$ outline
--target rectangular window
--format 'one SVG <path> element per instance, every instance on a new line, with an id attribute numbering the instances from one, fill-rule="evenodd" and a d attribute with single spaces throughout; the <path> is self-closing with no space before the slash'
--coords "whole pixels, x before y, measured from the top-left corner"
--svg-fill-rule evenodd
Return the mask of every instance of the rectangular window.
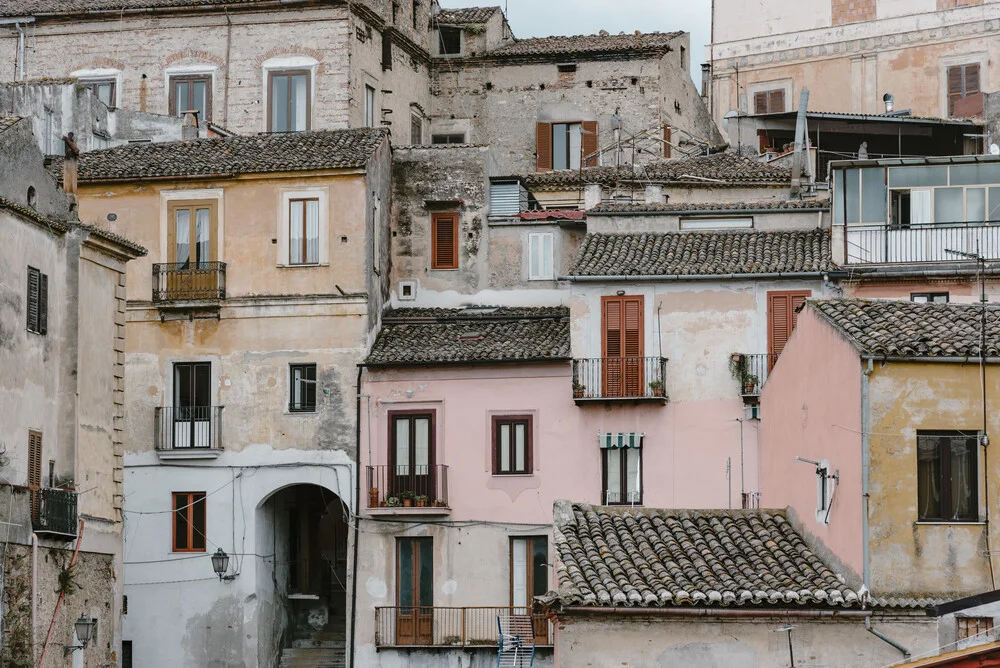
<path id="1" fill-rule="evenodd" d="M 581 123 L 557 123 L 552 125 L 552 142 L 553 170 L 579 169 L 581 165 L 582 147 Z"/>
<path id="2" fill-rule="evenodd" d="M 599 165 L 599 133 L 597 121 L 574 121 L 576 122 L 536 123 L 536 171 L 542 171 L 576 169 Z"/>
<path id="3" fill-rule="evenodd" d="M 174 492 L 173 497 L 173 552 L 186 552 L 205 551 L 206 541 L 206 494 L 202 492 Z"/>
<path id="4" fill-rule="evenodd" d="M 458 269 L 458 251 L 459 235 L 458 214 L 453 212 L 437 213 L 432 215 L 431 227 L 432 241 L 432 256 L 431 269 Z"/>
<path id="5" fill-rule="evenodd" d="M 544 595 L 548 590 L 548 538 L 544 536 L 533 536 L 529 537 L 510 537 L 510 562 L 511 606 L 521 608 L 531 608 L 534 597 Z"/>
<path id="6" fill-rule="evenodd" d="M 602 373 L 604 397 L 640 397 L 645 395 L 644 370 L 644 331 L 643 320 L 644 300 L 643 296 L 602 296 Z"/>
<path id="7" fill-rule="evenodd" d="M 268 127 L 270 132 L 306 131 L 310 129 L 311 86 L 310 81 L 310 72 L 306 70 L 292 70 L 269 72 L 269 85 Z"/>
<path id="8" fill-rule="evenodd" d="M 430 645 L 433 640 L 433 545 L 432 538 L 398 538 L 396 560 L 396 603 L 396 645 Z"/>
<path id="9" fill-rule="evenodd" d="M 199 121 L 204 122 L 211 118 L 212 77 L 207 75 L 170 76 L 170 87 L 169 104 L 170 114 L 174 116 L 183 116 L 184 112 L 193 111 L 197 112 Z"/>
<path id="10" fill-rule="evenodd" d="M 389 482 L 389 495 L 399 497 L 405 493 L 415 496 L 425 496 L 432 502 L 441 496 L 437 492 L 434 464 L 434 412 L 417 412 L 397 411 L 389 413 L 390 438 L 389 459 L 391 475 Z"/>
<path id="11" fill-rule="evenodd" d="M 375 127 L 375 90 L 372 86 L 365 85 L 365 104 L 364 111 L 365 127 Z"/>
<path id="12" fill-rule="evenodd" d="M 133 668 L 132 653 L 132 641 L 128 640 L 122 640 L 122 668 Z"/>
<path id="13" fill-rule="evenodd" d="M 218 203 L 214 200 L 199 200 L 190 202 L 172 201 L 168 207 L 168 261 L 177 265 L 174 269 L 178 270 L 193 269 L 208 269 L 208 263 L 217 260 L 217 237 Z"/>
<path id="14" fill-rule="evenodd" d="M 47 333 L 47 303 L 48 299 L 47 282 L 47 276 L 34 267 L 27 266 L 27 274 L 26 327 L 28 331 L 43 335 Z"/>
<path id="15" fill-rule="evenodd" d="M 754 94 L 754 114 L 768 114 L 781 113 L 785 111 L 785 95 L 783 89 L 773 89 L 773 90 L 758 92 Z"/>
<path id="16" fill-rule="evenodd" d="M 980 63 L 972 63 L 948 67 L 947 72 L 947 83 L 948 113 L 949 117 L 963 117 L 982 116 L 983 110 L 983 98 L 980 79 Z"/>
<path id="17" fill-rule="evenodd" d="M 493 475 L 514 474 L 531 474 L 533 470 L 532 435 L 532 416 L 527 415 L 519 416 L 493 416 L 492 421 L 492 431 Z"/>
<path id="18" fill-rule="evenodd" d="M 641 447 L 623 447 L 619 448 L 602 448 L 602 504 L 607 505 L 642 505 L 642 490 L 641 467 L 642 451 Z"/>
<path id="19" fill-rule="evenodd" d="M 962 640 L 975 638 L 984 642 L 992 640 L 989 633 L 993 628 L 993 617 L 957 617 L 957 636 L 958 640 Z"/>
<path id="20" fill-rule="evenodd" d="M 316 380 L 317 364 L 292 364 L 290 368 L 290 383 L 289 412 L 314 412 L 316 408 Z"/>
<path id="21" fill-rule="evenodd" d="M 978 432 L 944 431 L 927 431 L 917 433 L 918 517 L 920 521 L 942 521 L 953 522 L 974 521 L 978 520 L 977 461 Z"/>
<path id="22" fill-rule="evenodd" d="M 116 107 L 116 79 L 110 78 L 108 79 L 96 79 L 81 81 L 78 83 L 90 89 L 96 97 L 108 107 Z"/>
<path id="23" fill-rule="evenodd" d="M 315 264 L 319 263 L 319 199 L 292 199 L 289 203 L 289 265 Z"/>
<path id="24" fill-rule="evenodd" d="M 462 51 L 462 29 L 455 27 L 441 27 L 438 29 L 439 35 L 439 54 L 444 55 L 460 55 Z"/>
<path id="25" fill-rule="evenodd" d="M 529 280 L 553 280 L 554 274 L 553 261 L 554 257 L 553 244 L 554 237 L 553 233 L 529 233 L 528 238 L 529 244 Z"/>
<path id="26" fill-rule="evenodd" d="M 212 421 L 211 362 L 196 362 L 194 363 L 174 363 L 174 400 L 172 424 L 173 448 L 212 447 Z"/>
<path id="27" fill-rule="evenodd" d="M 410 143 L 413 145 L 422 145 L 422 133 L 423 119 L 419 114 L 411 114 L 411 134 Z"/>
<path id="28" fill-rule="evenodd" d="M 926 292 L 924 293 L 911 293 L 911 301 L 917 303 L 949 303 L 949 292 Z"/>
<path id="29" fill-rule="evenodd" d="M 463 133 L 449 133 L 447 134 L 432 134 L 431 141 L 432 145 L 439 145 L 462 144 L 466 143 L 465 134 Z"/>
<path id="30" fill-rule="evenodd" d="M 781 353 L 797 323 L 798 312 L 805 300 L 811 296 L 811 291 L 805 290 L 803 291 L 776 291 L 768 292 L 768 317 L 769 367 L 773 365 L 776 358 Z"/>

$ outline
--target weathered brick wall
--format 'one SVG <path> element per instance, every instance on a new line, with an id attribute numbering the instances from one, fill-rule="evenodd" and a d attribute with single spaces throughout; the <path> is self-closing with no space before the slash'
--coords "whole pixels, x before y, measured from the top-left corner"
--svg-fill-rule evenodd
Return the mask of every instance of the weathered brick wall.
<path id="1" fill-rule="evenodd" d="M 838 25 L 857 22 L 874 20 L 876 17 L 876 0 L 832 0 L 832 21 L 833 25 Z"/>
<path id="2" fill-rule="evenodd" d="M 949 9 L 957 7 L 973 5 L 982 5 L 985 0 L 937 0 L 937 9 L 940 10 Z"/>

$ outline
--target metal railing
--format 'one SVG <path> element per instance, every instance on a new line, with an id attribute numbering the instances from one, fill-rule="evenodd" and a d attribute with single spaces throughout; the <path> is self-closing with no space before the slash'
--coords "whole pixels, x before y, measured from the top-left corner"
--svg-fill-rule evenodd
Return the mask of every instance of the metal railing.
<path id="1" fill-rule="evenodd" d="M 992 221 L 983 223 L 912 224 L 904 226 L 884 225 L 846 225 L 846 259 L 848 264 L 879 264 L 958 261 L 967 259 L 950 251 L 958 251 L 966 253 L 978 253 L 987 259 L 1000 259 L 1000 223 Z"/>
<path id="2" fill-rule="evenodd" d="M 421 646 L 450 648 L 454 647 L 497 646 L 499 641 L 497 616 L 518 615 L 528 616 L 530 612 L 528 608 L 504 606 L 494 607 L 411 607 L 390 606 L 375 608 L 375 647 L 394 647 Z M 553 633 L 551 625 L 544 615 L 533 614 L 531 618 L 535 634 L 534 642 L 535 646 L 551 646 L 553 642 Z"/>
<path id="3" fill-rule="evenodd" d="M 401 465 L 376 465 L 367 467 L 368 497 L 368 507 L 448 507 L 447 465 Z"/>
<path id="4" fill-rule="evenodd" d="M 78 525 L 77 494 L 75 491 L 52 488 L 43 488 L 31 491 L 34 497 L 32 505 L 33 511 L 32 525 L 34 531 L 38 533 L 53 534 L 73 538 L 77 537 Z"/>
<path id="5" fill-rule="evenodd" d="M 577 359 L 573 360 L 573 399 L 653 399 L 666 397 L 664 385 L 665 379 L 666 359 L 659 357 L 608 357 Z"/>
<path id="6" fill-rule="evenodd" d="M 178 407 L 155 407 L 155 427 L 156 431 L 155 446 L 157 450 L 222 450 L 221 430 L 222 426 L 222 406 L 204 406 Z"/>
<path id="7" fill-rule="evenodd" d="M 186 263 L 158 263 L 153 265 L 153 302 L 216 300 L 226 299 L 226 262 L 188 262 Z"/>
<path id="8" fill-rule="evenodd" d="M 750 396 L 759 396 L 761 390 L 771 369 L 777 359 L 777 355 L 765 354 L 756 354 L 734 353 L 730 358 L 730 370 L 739 385 L 740 394 L 745 397 Z"/>

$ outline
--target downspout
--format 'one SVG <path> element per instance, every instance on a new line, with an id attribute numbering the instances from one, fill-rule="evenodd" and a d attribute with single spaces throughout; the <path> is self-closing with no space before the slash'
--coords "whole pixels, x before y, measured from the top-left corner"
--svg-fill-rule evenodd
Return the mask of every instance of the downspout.
<path id="1" fill-rule="evenodd" d="M 359 364 L 356 385 L 356 453 L 355 476 L 354 539 L 352 565 L 351 625 L 351 630 L 348 645 L 348 667 L 355 668 L 355 647 L 357 616 L 357 580 L 358 546 L 360 534 L 359 526 L 360 496 L 360 490 L 361 474 L 360 470 L 361 430 L 360 426 L 361 404 L 361 388 L 362 376 L 364 367 Z"/>
<path id="2" fill-rule="evenodd" d="M 861 421 L 862 443 L 862 502 L 863 582 L 864 586 L 870 589 L 870 559 L 869 536 L 869 503 L 870 451 L 869 439 L 870 423 L 869 396 L 869 376 L 873 371 L 873 359 L 868 359 L 867 368 L 863 371 L 861 384 Z"/>
<path id="3" fill-rule="evenodd" d="M 232 31 L 232 24 L 227 7 L 225 11 L 225 15 L 227 23 L 226 46 L 226 59 L 224 75 L 224 94 L 223 117 L 223 125 L 228 128 L 228 108 L 229 98 L 230 76 L 231 45 Z"/>
<path id="4" fill-rule="evenodd" d="M 865 627 L 867 631 L 897 649 L 903 654 L 904 660 L 909 660 L 911 655 L 910 651 L 904 646 L 885 635 L 872 627 L 870 617 L 865 617 Z"/>
<path id="5" fill-rule="evenodd" d="M 37 646 L 37 634 L 36 630 L 38 601 L 37 591 L 38 571 L 38 547 L 39 545 L 37 533 L 32 532 L 31 539 L 32 563 L 31 593 L 32 601 L 30 612 L 30 620 L 32 632 L 32 647 Z"/>

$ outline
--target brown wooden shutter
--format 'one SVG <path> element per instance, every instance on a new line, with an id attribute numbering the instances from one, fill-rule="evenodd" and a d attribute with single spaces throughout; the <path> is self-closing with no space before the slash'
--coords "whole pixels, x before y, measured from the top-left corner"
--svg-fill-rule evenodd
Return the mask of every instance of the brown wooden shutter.
<path id="1" fill-rule="evenodd" d="M 643 362 L 643 297 L 639 296 L 602 297 L 603 307 L 603 334 L 602 339 L 604 390 L 606 396 L 640 396 L 643 389 Z"/>
<path id="2" fill-rule="evenodd" d="M 387 31 L 382 32 L 382 67 L 383 71 L 392 70 L 392 35 Z"/>
<path id="3" fill-rule="evenodd" d="M 536 171 L 540 172 L 551 171 L 553 162 L 552 151 L 552 128 L 550 123 L 536 123 Z"/>
<path id="4" fill-rule="evenodd" d="M 768 93 L 768 113 L 777 113 L 784 112 L 785 110 L 784 90 L 782 88 L 778 90 L 773 90 Z"/>
<path id="5" fill-rule="evenodd" d="M 761 92 L 754 95 L 754 114 L 764 114 L 768 113 L 768 94 L 765 92 Z"/>
<path id="6" fill-rule="evenodd" d="M 664 140 L 664 158 L 668 159 L 672 157 L 672 145 L 671 147 L 672 132 L 670 126 L 665 124 L 664 127 L 664 132 L 663 136 Z"/>
<path id="7" fill-rule="evenodd" d="M 47 274 L 39 274 L 38 306 L 38 332 L 41 334 L 47 334 Z"/>
<path id="8" fill-rule="evenodd" d="M 964 89 L 965 96 L 978 92 L 980 92 L 980 66 L 977 62 L 976 64 L 969 64 L 965 66 Z"/>
<path id="9" fill-rule="evenodd" d="M 598 165 L 599 156 L 596 154 L 599 150 L 599 131 L 597 121 L 581 121 L 582 138 L 581 142 L 583 157 L 582 164 L 586 167 L 592 167 Z"/>
<path id="10" fill-rule="evenodd" d="M 781 353 L 797 323 L 798 310 L 806 299 L 811 295 L 811 291 L 777 291 L 768 293 L 768 322 L 770 366 Z"/>
<path id="11" fill-rule="evenodd" d="M 458 269 L 458 235 L 457 214 L 451 213 L 435 214 L 432 219 L 432 269 Z"/>
<path id="12" fill-rule="evenodd" d="M 27 285 L 26 304 L 27 330 L 34 332 L 38 332 L 39 308 L 39 296 L 40 274 L 39 270 L 29 266 L 27 270 Z"/>
<path id="13" fill-rule="evenodd" d="M 29 431 L 28 436 L 28 466 L 27 479 L 28 486 L 31 491 L 31 505 L 32 519 L 37 521 L 40 509 L 40 504 L 39 491 L 41 487 L 42 455 L 42 433 L 35 431 Z"/>
<path id="14" fill-rule="evenodd" d="M 953 116 L 955 111 L 954 107 L 957 100 L 961 99 L 963 91 L 963 69 L 960 65 L 947 68 L 947 84 L 949 116 Z"/>

